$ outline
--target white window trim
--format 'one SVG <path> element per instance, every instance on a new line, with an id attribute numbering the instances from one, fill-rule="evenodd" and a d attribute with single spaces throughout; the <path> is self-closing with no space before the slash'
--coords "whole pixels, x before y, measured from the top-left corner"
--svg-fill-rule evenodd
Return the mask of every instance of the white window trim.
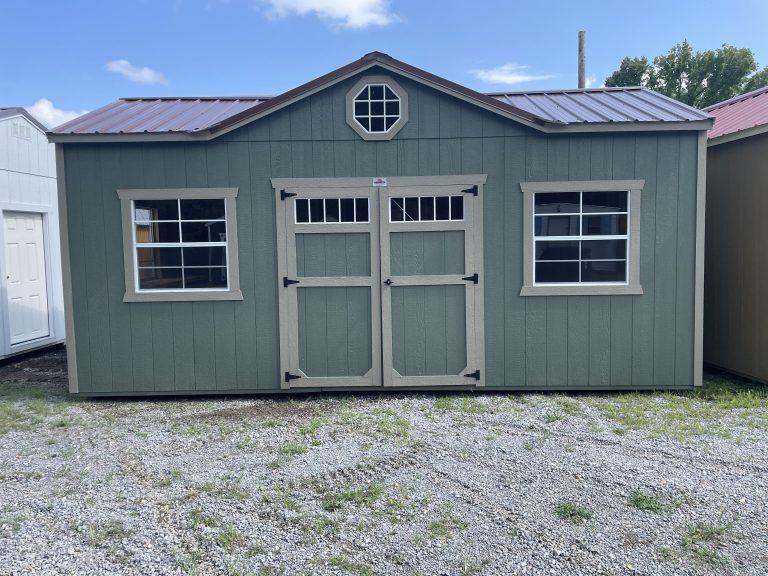
<path id="1" fill-rule="evenodd" d="M 520 296 L 588 295 L 637 295 L 643 293 L 639 278 L 640 258 L 640 239 L 641 193 L 644 186 L 644 180 L 597 180 L 591 181 L 537 182 L 524 182 L 519 185 L 524 197 L 523 204 L 523 259 L 524 265 L 523 284 Z M 591 240 L 627 239 L 627 281 L 618 283 L 558 283 L 538 284 L 534 282 L 535 271 L 534 194 L 541 192 L 601 192 L 605 191 L 628 191 L 628 234 L 586 237 Z M 576 237 L 547 237 L 547 240 L 582 240 L 586 238 L 580 235 Z"/>
<path id="2" fill-rule="evenodd" d="M 360 117 L 368 118 L 369 126 L 368 130 L 360 123 L 359 116 L 356 112 L 353 107 L 353 118 L 366 134 L 383 134 L 390 131 L 401 117 L 401 112 L 402 100 L 400 96 L 390 85 L 385 82 L 381 83 L 375 83 L 371 82 L 363 86 L 353 97 L 353 106 L 360 102 L 365 102 L 369 105 L 367 115 L 360 115 Z M 356 99 L 364 89 L 374 86 L 381 86 L 384 93 L 381 100 L 377 99 L 373 100 L 369 91 L 367 99 L 361 100 Z M 386 103 L 398 102 L 398 112 L 396 115 L 397 119 L 390 128 L 386 128 L 386 120 L 391 117 L 394 119 L 395 115 L 390 116 L 387 112 Z M 373 101 L 383 103 L 383 115 L 372 115 L 370 105 Z M 383 130 L 373 130 L 371 127 L 371 120 L 376 117 L 382 117 L 384 123 Z M 387 87 L 394 95 L 395 99 L 386 99 L 386 91 Z"/>
<path id="3" fill-rule="evenodd" d="M 118 190 L 117 194 L 121 202 L 125 280 L 124 302 L 161 302 L 184 301 L 243 300 L 239 284 L 239 272 L 236 206 L 237 188 L 180 188 L 178 189 L 142 189 Z M 171 289 L 143 290 L 138 289 L 138 271 L 136 257 L 136 243 L 133 210 L 133 201 L 138 200 L 178 200 L 200 199 L 223 199 L 225 203 L 225 219 L 227 230 L 227 242 L 205 243 L 205 246 L 226 245 L 228 288 Z M 151 243 L 146 247 L 162 247 L 163 243 Z M 192 243 L 187 246 L 194 247 L 201 243 Z M 167 246 L 180 246 L 176 242 Z"/>
<path id="4" fill-rule="evenodd" d="M 362 76 L 346 94 L 345 102 L 346 104 L 346 122 L 359 136 L 365 140 L 374 141 L 391 140 L 401 130 L 408 121 L 409 117 L 408 104 L 408 94 L 392 77 L 384 75 Z M 383 84 L 388 86 L 398 97 L 400 101 L 400 117 L 386 132 L 372 132 L 366 131 L 363 127 L 354 117 L 354 99 L 365 86 L 370 84 Z"/>

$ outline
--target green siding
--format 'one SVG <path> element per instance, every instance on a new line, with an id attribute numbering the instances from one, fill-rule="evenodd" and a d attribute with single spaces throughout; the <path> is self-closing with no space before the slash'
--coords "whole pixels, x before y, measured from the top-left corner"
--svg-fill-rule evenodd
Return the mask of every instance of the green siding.
<path id="1" fill-rule="evenodd" d="M 488 173 L 484 199 L 485 317 L 486 383 L 489 388 L 573 388 L 691 386 L 693 381 L 695 228 L 697 134 L 692 132 L 571 135 L 546 136 L 403 78 L 397 79 L 410 95 L 410 120 L 391 142 L 365 142 L 345 124 L 344 96 L 353 78 L 208 143 L 65 145 L 67 199 L 79 387 L 82 394 L 110 394 L 279 390 L 278 282 L 276 275 L 275 207 L 270 177 L 343 177 Z M 641 239 L 641 296 L 522 297 L 522 181 L 645 178 L 642 196 Z M 120 188 L 238 186 L 238 229 L 242 302 L 122 303 L 124 284 L 119 202 L 115 191 Z M 426 373 L 441 369 L 445 352 L 436 341 L 424 340 L 421 368 Z M 344 366 L 341 344 L 321 358 L 326 370 L 360 372 L 362 364 Z M 437 332 L 453 318 L 427 314 L 422 323 L 424 332 Z M 405 358 L 408 342 L 394 342 L 394 355 Z M 437 248 L 423 237 L 424 255 Z M 328 311 L 338 304 L 326 298 Z M 422 353 L 417 342 L 412 353 Z"/>

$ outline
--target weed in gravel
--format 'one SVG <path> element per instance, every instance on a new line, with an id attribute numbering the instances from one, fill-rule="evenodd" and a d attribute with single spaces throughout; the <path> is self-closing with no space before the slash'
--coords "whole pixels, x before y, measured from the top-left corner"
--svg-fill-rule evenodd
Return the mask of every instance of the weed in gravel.
<path id="1" fill-rule="evenodd" d="M 359 576 L 373 576 L 374 572 L 372 568 L 368 565 L 363 563 L 357 562 L 343 556 L 333 556 L 328 561 L 329 565 Z"/>
<path id="2" fill-rule="evenodd" d="M 457 568 L 459 576 L 474 576 L 482 573 L 483 569 L 488 565 L 489 561 L 488 559 L 479 560 L 473 559 L 464 559 L 459 562 Z"/>
<path id="3" fill-rule="evenodd" d="M 442 411 L 446 411 L 461 412 L 465 414 L 481 414 L 489 411 L 489 407 L 478 399 L 471 396 L 465 395 L 457 396 L 453 394 L 448 396 L 441 396 L 435 399 L 434 404 L 435 408 Z"/>
<path id="4" fill-rule="evenodd" d="M 453 532 L 457 530 L 465 530 L 469 525 L 451 514 L 447 513 L 440 518 L 430 523 L 427 528 L 430 537 L 434 539 L 450 537 Z"/>
<path id="5" fill-rule="evenodd" d="M 211 527 L 215 527 L 219 526 L 219 521 L 216 517 L 207 515 L 203 513 L 201 509 L 194 509 L 189 514 L 193 529 L 194 528 L 198 528 L 200 526 Z"/>
<path id="6" fill-rule="evenodd" d="M 681 536 L 681 543 L 682 547 L 694 556 L 698 560 L 711 565 L 718 566 L 725 566 L 731 561 L 716 548 L 722 545 L 722 540 L 732 526 L 732 522 L 724 523 L 721 518 L 717 523 L 699 522 L 688 525 Z"/>
<path id="7" fill-rule="evenodd" d="M 277 469 L 287 464 L 290 460 L 299 455 L 305 454 L 308 449 L 306 444 L 290 441 L 278 447 L 277 454 L 277 459 L 269 465 L 273 469 Z"/>
<path id="8" fill-rule="evenodd" d="M 324 419 L 318 418 L 312 418 L 300 426 L 299 430 L 301 434 L 305 435 L 312 436 L 316 435 L 325 423 Z"/>
<path id="9" fill-rule="evenodd" d="M 630 494 L 628 500 L 628 504 L 640 510 L 656 513 L 659 513 L 664 511 L 671 507 L 669 502 L 663 498 L 643 489 L 634 489 Z"/>
<path id="10" fill-rule="evenodd" d="M 377 481 L 362 487 L 354 487 L 348 486 L 338 492 L 325 495 L 322 499 L 321 505 L 324 510 L 331 512 L 338 510 L 346 504 L 354 504 L 360 506 L 372 507 L 375 502 L 379 499 L 383 492 L 383 486 Z"/>
<path id="11" fill-rule="evenodd" d="M 575 525 L 581 524 L 586 521 L 592 518 L 593 514 L 590 509 L 577 503 L 565 501 L 557 504 L 555 510 L 557 516 L 564 520 L 566 520 Z"/>
<path id="12" fill-rule="evenodd" d="M 191 500 L 202 495 L 207 495 L 220 498 L 239 501 L 244 501 L 251 497 L 251 493 L 231 481 L 231 478 L 223 478 L 217 481 L 207 481 L 197 485 L 187 491 L 183 498 L 185 500 Z"/>
<path id="13" fill-rule="evenodd" d="M 407 439 L 410 433 L 410 422 L 401 416 L 393 409 L 377 410 L 376 431 L 382 435 L 390 437 L 402 438 Z"/>
<path id="14" fill-rule="evenodd" d="M 193 552 L 191 553 L 176 553 L 173 557 L 177 567 L 187 576 L 198 576 L 198 568 L 203 559 L 202 554 L 198 552 Z"/>
<path id="15" fill-rule="evenodd" d="M 77 528 L 79 532 L 84 533 L 88 544 L 94 547 L 103 547 L 109 544 L 123 539 L 128 536 L 128 532 L 121 520 L 108 520 L 103 522 L 87 523 Z"/>
<path id="16" fill-rule="evenodd" d="M 256 543 L 248 546 L 245 552 L 245 555 L 250 558 L 258 556 L 267 553 L 267 547 L 261 544 Z"/>
<path id="17" fill-rule="evenodd" d="M 22 514 L 12 514 L 6 511 L 0 517 L 0 538 L 4 537 L 8 537 L 18 532 L 25 518 Z"/>
<path id="18" fill-rule="evenodd" d="M 701 434 L 731 438 L 733 433 L 729 420 L 735 421 L 744 427 L 768 429 L 768 389 L 715 376 L 708 376 L 704 387 L 695 390 L 658 393 L 635 392 L 610 394 L 607 399 L 599 400 L 596 405 L 604 416 L 630 430 L 644 430 L 656 435 L 665 435 L 681 442 Z"/>
<path id="19" fill-rule="evenodd" d="M 656 553 L 660 560 L 667 561 L 674 559 L 674 552 L 672 548 L 668 546 L 658 546 L 656 549 Z"/>
<path id="20" fill-rule="evenodd" d="M 246 544 L 246 537 L 232 525 L 228 525 L 220 531 L 215 540 L 217 545 L 229 552 Z"/>

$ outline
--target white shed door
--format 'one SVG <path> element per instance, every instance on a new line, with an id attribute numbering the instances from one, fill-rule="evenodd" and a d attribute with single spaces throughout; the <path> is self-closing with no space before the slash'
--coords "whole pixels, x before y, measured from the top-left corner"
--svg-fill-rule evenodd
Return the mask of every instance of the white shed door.
<path id="1" fill-rule="evenodd" d="M 4 212 L 5 230 L 6 282 L 9 306 L 10 340 L 11 345 L 49 336 L 48 304 L 42 215 L 36 213 Z"/>

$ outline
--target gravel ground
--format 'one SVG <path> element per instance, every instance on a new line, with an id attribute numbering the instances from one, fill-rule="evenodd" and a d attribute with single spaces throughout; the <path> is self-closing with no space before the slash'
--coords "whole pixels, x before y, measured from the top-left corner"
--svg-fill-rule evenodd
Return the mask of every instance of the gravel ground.
<path id="1" fill-rule="evenodd" d="M 768 571 L 768 391 L 709 374 L 705 392 L 674 394 L 473 394 L 326 395 L 275 399 L 270 397 L 99 401 L 78 400 L 67 397 L 63 351 L 58 350 L 0 367 L 0 574 L 389 575 L 550 574 L 554 575 L 743 574 L 764 576 Z"/>

